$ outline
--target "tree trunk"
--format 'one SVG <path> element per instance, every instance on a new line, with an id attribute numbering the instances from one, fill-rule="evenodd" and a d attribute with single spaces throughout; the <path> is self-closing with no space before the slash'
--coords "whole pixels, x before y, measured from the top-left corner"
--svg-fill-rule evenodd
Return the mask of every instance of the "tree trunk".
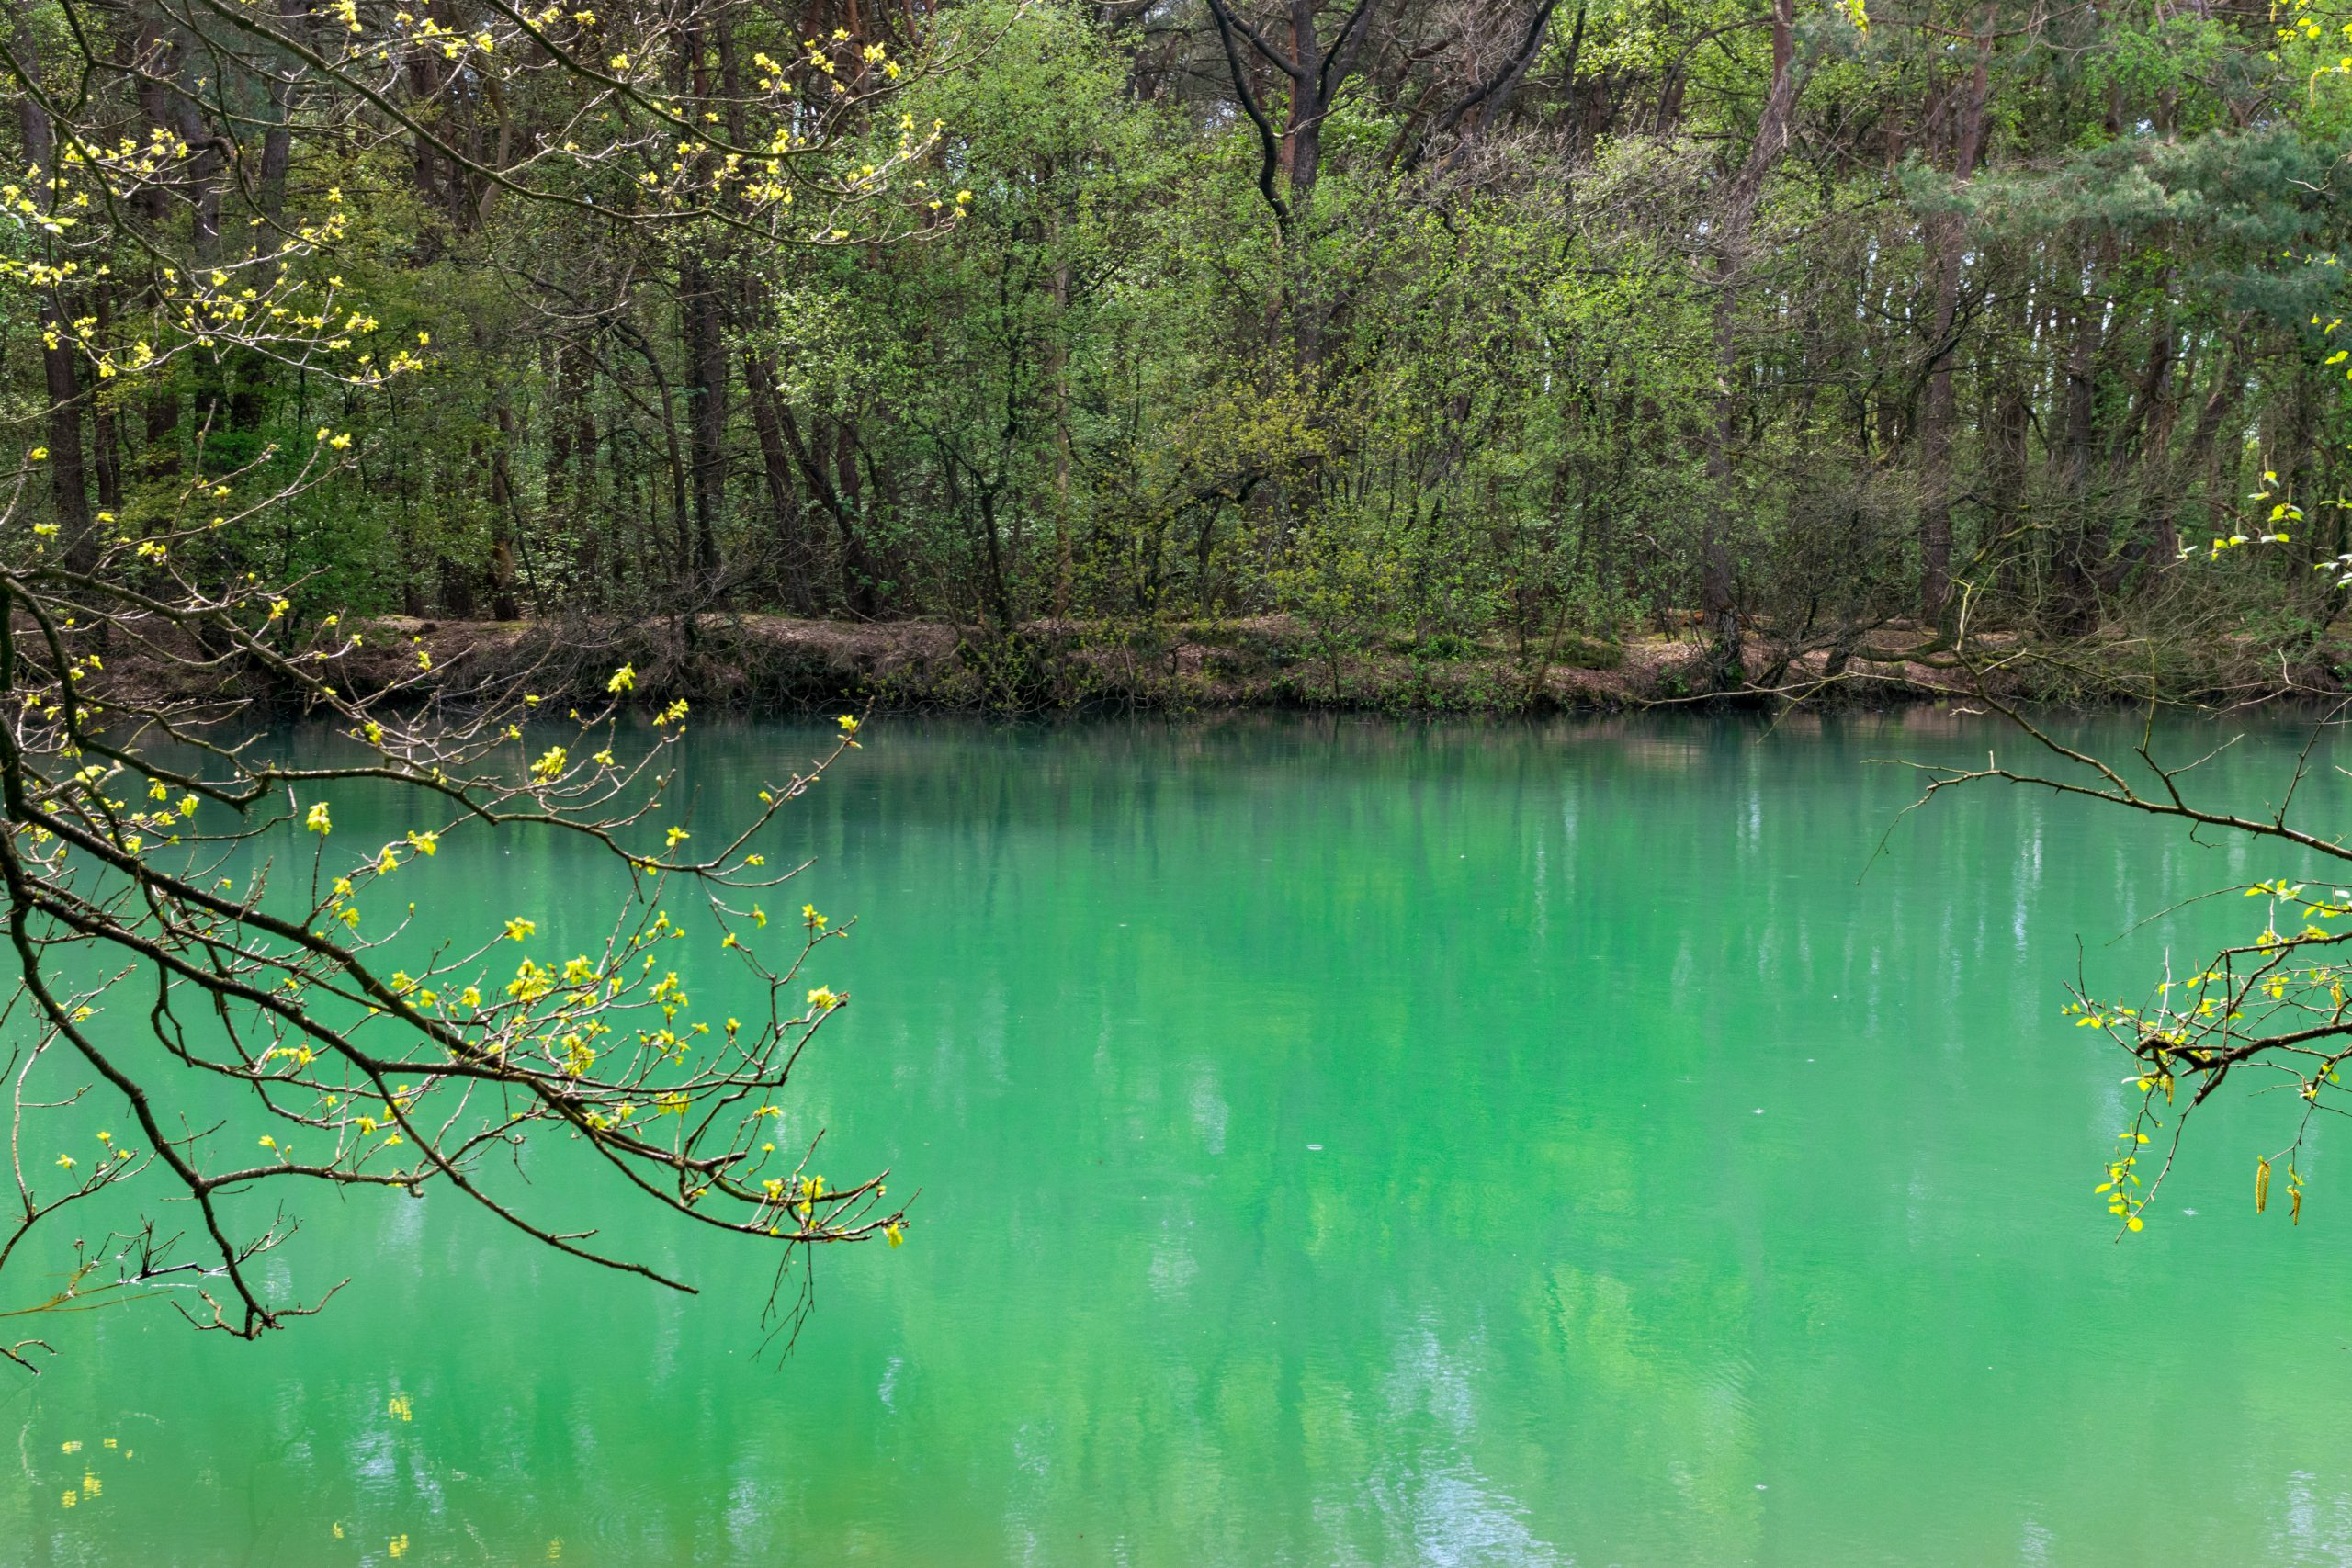
<path id="1" fill-rule="evenodd" d="M 1919 418 L 1922 473 L 1920 619 L 1924 626 L 1940 626 L 1948 602 L 1953 534 L 1950 490 L 1954 417 L 1953 362 L 1959 347 L 1953 336 L 1961 280 L 1963 224 L 1958 212 L 1939 213 L 1928 224 L 1928 244 L 1935 278 L 1936 298 L 1929 341 L 1931 366 Z M 1977 62 L 1960 105 L 1952 169 L 1956 186 L 1965 187 L 1972 180 L 1981 151 L 1985 104 L 1988 93 L 1993 10 L 1988 6 L 1980 23 Z"/>
<path id="2" fill-rule="evenodd" d="M 43 336 L 42 360 L 46 400 L 46 430 L 53 518 L 70 569 L 85 571 L 96 564 L 96 547 L 88 497 L 82 417 L 83 401 L 76 347 L 69 336 L 72 318 L 59 285 L 51 285 L 40 291 L 40 324 Z M 58 175 L 54 133 L 48 113 L 28 93 L 18 99 L 19 126 L 28 165 L 47 177 Z M 29 75 L 37 71 L 36 45 L 28 23 L 20 18 L 13 43 L 18 61 Z M 54 206 L 56 192 L 51 188 L 45 206 Z"/>
<path id="3" fill-rule="evenodd" d="M 748 405 L 762 459 L 763 476 L 772 513 L 777 553 L 777 580 L 786 605 L 798 614 L 809 614 L 815 606 L 809 590 L 810 553 L 803 537 L 799 489 L 794 480 L 792 458 L 786 446 L 775 365 L 755 351 L 745 350 L 743 370 Z"/>
<path id="4" fill-rule="evenodd" d="M 724 443 L 728 365 L 719 302 L 710 271 L 698 257 L 690 254 L 681 263 L 681 311 L 686 361 L 695 537 L 693 560 L 702 593 L 715 592 L 719 576 L 718 520 L 723 508 L 725 472 Z"/>
<path id="5" fill-rule="evenodd" d="M 2060 512 L 2052 536 L 2052 601 L 2047 618 L 2052 630 L 2061 635 L 2079 635 L 2091 629 L 2098 616 L 2097 568 L 2100 552 L 2093 529 L 2097 397 L 2105 326 L 2103 302 L 2087 291 L 2077 302 L 2064 364 L 2060 447 L 2056 457 Z M 2111 240 L 2099 245 L 2098 264 L 2110 263 Z"/>
<path id="6" fill-rule="evenodd" d="M 498 435 L 491 455 L 488 471 L 490 522 L 492 538 L 488 574 L 493 620 L 509 623 L 520 618 L 521 609 L 516 593 L 517 502 L 513 480 L 512 454 L 520 445 L 520 431 L 514 412 L 502 390 L 492 412 Z"/>
<path id="7" fill-rule="evenodd" d="M 1702 541 L 1702 612 L 1709 642 L 1712 678 L 1719 688 L 1743 683 L 1745 677 L 1731 538 L 1737 507 L 1731 480 L 1733 449 L 1743 400 L 1736 308 L 1755 218 L 1765 179 L 1786 148 L 1800 85 L 1794 67 L 1792 0 L 1774 0 L 1772 17 L 1772 76 L 1747 158 L 1729 182 L 1716 219 L 1712 261 L 1714 285 L 1713 332 L 1718 379 L 1714 408 L 1706 431 L 1706 476 L 1709 487 Z"/>

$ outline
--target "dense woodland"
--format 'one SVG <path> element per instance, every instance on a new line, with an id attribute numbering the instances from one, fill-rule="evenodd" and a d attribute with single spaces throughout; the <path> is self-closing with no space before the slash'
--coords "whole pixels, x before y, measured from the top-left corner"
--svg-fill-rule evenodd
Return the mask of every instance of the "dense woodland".
<path id="1" fill-rule="evenodd" d="M 1673 0 L 623 0 L 617 11 L 484 0 L 41 0 L 15 8 L 1 56 L 9 224 L 0 227 L 0 413 L 28 487 L 4 549 L 89 558 L 95 539 L 220 514 L 204 569 L 294 584 L 292 610 L 487 619 L 721 611 L 1017 627 L 1045 621 L 1125 625 L 1286 613 L 1333 636 L 1525 648 L 1672 628 L 1704 643 L 1726 682 L 1896 626 L 1932 640 L 1962 623 L 2054 637 L 2225 621 L 2272 646 L 2310 645 L 2335 610 L 2351 397 L 2339 236 L 2352 212 L 2352 18 L 2298 0 L 2273 7 Z M 2213 539 L 2288 537 L 2213 559 Z"/>

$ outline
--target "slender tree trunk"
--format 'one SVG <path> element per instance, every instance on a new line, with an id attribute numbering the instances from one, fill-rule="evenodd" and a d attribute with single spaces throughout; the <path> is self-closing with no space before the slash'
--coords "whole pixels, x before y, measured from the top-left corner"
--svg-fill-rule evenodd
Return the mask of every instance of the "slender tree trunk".
<path id="1" fill-rule="evenodd" d="M 1065 258 L 1055 265 L 1048 284 L 1054 309 L 1054 322 L 1045 344 L 1045 372 L 1049 389 L 1053 449 L 1051 482 L 1055 562 L 1053 605 L 1057 616 L 1069 615 L 1074 570 L 1070 488 L 1072 462 L 1068 337 L 1068 317 L 1070 300 L 1071 270 Z"/>
<path id="2" fill-rule="evenodd" d="M 1922 476 L 1920 621 L 1925 625 L 1939 625 L 1949 599 L 1953 531 L 1950 489 L 1955 410 L 1953 378 L 1958 347 L 1954 333 L 1961 280 L 1963 224 L 1959 212 L 1939 213 L 1928 224 L 1928 244 L 1935 278 L 1936 299 L 1928 344 L 1932 361 L 1921 409 L 1920 433 Z M 1982 147 L 1984 109 L 1988 92 L 1994 10 L 1988 6 L 1980 20 L 1977 62 L 1960 103 L 1952 170 L 1956 186 L 1964 187 L 1972 181 Z"/>
<path id="3" fill-rule="evenodd" d="M 53 518 L 70 568 L 85 571 L 96 563 L 96 547 L 88 497 L 83 427 L 83 398 L 76 347 L 70 335 L 72 317 L 60 285 L 50 285 L 40 291 L 39 323 L 41 331 L 48 456 Z M 18 99 L 19 128 L 28 165 L 46 181 L 58 175 L 54 130 L 47 111 L 28 93 Z M 28 22 L 20 17 L 12 44 L 17 58 L 28 73 L 38 72 L 36 43 Z M 43 205 L 53 207 L 56 197 L 51 189 Z"/>
<path id="4" fill-rule="evenodd" d="M 716 270 L 707 258 L 706 248 L 717 243 L 717 230 L 697 230 L 680 236 L 679 289 L 695 528 L 693 568 L 700 579 L 697 599 L 717 593 L 720 581 L 719 519 L 723 510 L 726 475 L 724 445 L 729 367 L 723 322 L 724 308 Z M 700 26 L 681 28 L 673 85 L 695 106 L 707 106 L 715 97 L 710 43 Z"/>
<path id="5" fill-rule="evenodd" d="M 141 73 L 136 92 L 145 129 L 139 139 L 142 145 L 149 143 L 153 130 L 170 130 L 176 125 L 170 107 L 169 82 L 175 73 L 175 47 L 158 13 L 147 0 L 141 0 L 136 11 L 134 57 Z M 150 177 L 139 188 L 132 201 L 133 210 L 149 224 L 160 224 L 166 211 L 168 194 L 164 180 Z"/>
<path id="6" fill-rule="evenodd" d="M 91 455 L 100 510 L 118 513 L 124 503 L 117 405 L 102 389 L 91 397 Z M 101 342 L 111 340 L 115 319 L 116 285 L 109 280 L 99 283 L 94 291 L 94 305 Z"/>
<path id="7" fill-rule="evenodd" d="M 775 364 L 755 351 L 746 350 L 743 366 L 747 402 L 761 455 L 763 476 L 772 513 L 778 558 L 777 579 L 786 605 L 797 614 L 809 614 L 814 606 L 810 590 L 810 553 L 803 537 L 799 488 L 794 479 L 792 458 L 786 445 Z"/>
<path id="8" fill-rule="evenodd" d="M 138 12 L 135 51 L 141 74 L 138 88 L 141 117 L 144 123 L 141 143 L 151 141 L 153 131 L 171 130 L 175 124 L 167 83 L 176 74 L 175 50 L 157 13 L 142 3 Z M 178 472 L 181 456 L 179 447 L 180 400 L 167 385 L 152 388 L 143 399 L 141 442 L 138 461 L 139 470 L 148 478 L 166 478 Z M 141 186 L 131 204 L 133 212 L 147 224 L 160 229 L 168 208 L 168 191 L 163 180 L 152 179 Z M 161 289 L 150 292 L 151 301 L 161 302 Z"/>
<path id="9" fill-rule="evenodd" d="M 716 590 L 719 573 L 718 520 L 723 508 L 725 472 L 724 435 L 727 417 L 728 362 L 718 299 L 711 272 L 697 256 L 689 254 L 680 267 L 682 325 L 686 361 L 695 537 L 692 560 L 706 593 Z"/>
<path id="10" fill-rule="evenodd" d="M 1702 612 L 1710 643 L 1713 679 L 1719 687 L 1744 682 L 1742 637 L 1736 600 L 1732 535 L 1737 525 L 1738 503 L 1732 480 L 1732 459 L 1743 400 L 1737 321 L 1740 289 L 1764 180 L 1786 148 L 1800 85 L 1793 60 L 1793 0 L 1774 0 L 1772 17 L 1772 76 L 1746 160 L 1729 182 L 1716 216 L 1712 261 L 1714 285 L 1713 333 L 1718 381 L 1714 407 L 1705 433 L 1708 489 L 1702 541 Z"/>
<path id="11" fill-rule="evenodd" d="M 292 96 L 288 79 L 275 79 L 269 85 L 270 120 L 264 136 L 258 175 L 260 202 L 266 216 L 274 221 L 282 217 L 293 142 Z M 277 0 L 277 26 L 284 33 L 308 43 L 311 40 L 307 0 Z"/>
<path id="12" fill-rule="evenodd" d="M 813 440 L 804 438 L 798 421 L 787 404 L 777 404 L 782 432 L 820 504 L 833 520 L 839 546 L 838 565 L 844 604 L 857 615 L 871 616 L 877 608 L 878 567 L 861 537 L 854 438 L 844 422 L 834 445 L 839 479 L 827 474 L 826 448 L 821 423 L 812 424 Z"/>
<path id="13" fill-rule="evenodd" d="M 193 85 L 183 81 L 181 91 L 171 97 L 170 106 L 178 122 L 178 134 L 194 151 L 186 178 L 191 202 L 193 253 L 199 265 L 210 265 L 219 256 L 220 234 L 220 184 L 226 166 L 223 153 L 232 144 L 207 127 L 192 96 Z M 185 51 L 178 56 L 184 77 L 187 66 Z"/>
<path id="14" fill-rule="evenodd" d="M 492 541 L 488 574 L 493 620 L 511 622 L 520 618 L 521 607 L 515 592 L 518 503 L 513 479 L 512 454 L 521 445 L 519 422 L 503 389 L 496 397 L 493 416 L 497 435 L 488 464 L 489 503 Z"/>
<path id="15" fill-rule="evenodd" d="M 2094 531 L 2098 395 L 2102 345 L 2106 335 L 2103 300 L 2086 292 L 2075 306 L 2064 364 L 2060 448 L 2056 455 L 2061 515 L 2055 519 L 2050 625 L 2060 635 L 2078 635 L 2090 629 L 2098 615 L 2097 572 L 2098 548 Z M 2101 240 L 2093 271 L 2094 279 L 2103 276 L 2111 259 L 2112 241 Z"/>
<path id="16" fill-rule="evenodd" d="M 2218 432 L 2235 398 L 2237 376 L 2234 353 L 2225 349 L 2214 355 L 2216 367 L 2182 453 L 2177 460 L 2169 449 L 2176 406 L 2193 393 L 2194 355 L 2184 355 L 2180 363 L 2177 397 L 2165 399 L 2154 421 L 2143 459 L 2143 557 L 2151 574 L 2161 575 L 2176 562 L 2179 549 L 2177 521 L 2180 504 L 2209 469 Z"/>

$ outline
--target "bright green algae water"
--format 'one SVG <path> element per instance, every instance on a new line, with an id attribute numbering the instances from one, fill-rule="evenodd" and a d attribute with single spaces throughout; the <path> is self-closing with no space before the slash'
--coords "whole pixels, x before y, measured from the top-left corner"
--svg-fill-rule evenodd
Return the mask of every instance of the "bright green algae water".
<path id="1" fill-rule="evenodd" d="M 1355 1564 L 2339 1563 L 2352 1557 L 2352 1179 L 2321 1130 L 2305 1224 L 2250 1213 L 2253 1156 L 2281 1142 L 2285 1098 L 2218 1106 L 2143 1234 L 2119 1246 L 2092 1188 L 2125 1112 L 2122 1063 L 2058 1015 L 2076 963 L 2111 990 L 2259 911 L 2237 898 L 2123 936 L 2182 894 L 2294 866 L 2195 846 L 2154 825 L 2016 791 L 1948 796 L 1876 846 L 1913 784 L 1871 757 L 1981 759 L 1998 729 L 1928 713 L 1854 724 L 1662 721 L 1509 728 L 1270 719 L 1009 728 L 889 722 L 790 819 L 768 852 L 820 857 L 793 896 L 860 922 L 810 976 L 854 996 L 800 1081 L 786 1130 L 830 1129 L 820 1168 L 842 1179 L 887 1163 L 922 1196 L 907 1247 L 841 1249 L 820 1259 L 818 1314 L 781 1370 L 756 1356 L 763 1266 L 749 1250 L 656 1224 L 637 1247 L 707 1288 L 688 1299 L 537 1251 L 456 1200 L 302 1195 L 303 1234 L 268 1265 L 310 1292 L 351 1276 L 327 1313 L 256 1346 L 189 1333 L 154 1306 L 35 1324 L 62 1352 L 36 1382 L 0 1368 L 0 1564 L 421 1563 Z M 590 868 L 576 855 L 453 842 L 408 888 L 471 926 L 534 913 L 556 948 L 596 930 Z M 707 820 L 818 748 L 815 728 L 751 728 L 697 737 L 687 765 Z M 2218 785 L 2275 795 L 2295 738 L 2257 734 L 2210 766 Z M 582 1193 L 550 1160 L 533 1201 L 575 1220 Z M 394 828 L 338 803 L 337 840 Z"/>

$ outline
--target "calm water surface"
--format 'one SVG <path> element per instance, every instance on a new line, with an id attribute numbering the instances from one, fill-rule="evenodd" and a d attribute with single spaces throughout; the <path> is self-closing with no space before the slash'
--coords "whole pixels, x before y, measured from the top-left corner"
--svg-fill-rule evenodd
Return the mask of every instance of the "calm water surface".
<path id="1" fill-rule="evenodd" d="M 306 1290 L 353 1278 L 328 1314 L 255 1347 L 189 1333 L 153 1308 L 48 1325 L 62 1353 L 37 1382 L 0 1369 L 0 1564 L 2209 1564 L 2352 1562 L 2352 1179 L 2323 1131 L 2305 1224 L 2250 1213 L 2250 1166 L 2287 1108 L 2237 1098 L 2211 1120 L 2147 1232 L 2119 1247 L 2091 1187 L 2125 1111 L 2120 1063 L 2057 1015 L 2076 962 L 2110 989 L 2256 908 L 2236 899 L 2114 940 L 2188 891 L 2290 869 L 2019 792 L 1947 797 L 1870 856 L 1910 785 L 1871 757 L 1981 758 L 1999 731 L 1924 712 L 1895 720 L 1760 728 L 1720 720 L 1483 728 L 1273 719 L 1019 729 L 891 722 L 780 831 L 770 855 L 818 854 L 802 895 L 861 923 L 811 976 L 854 995 L 794 1103 L 791 1131 L 830 1128 L 822 1168 L 846 1177 L 886 1163 L 923 1193 L 908 1247 L 828 1255 L 814 1323 L 781 1370 L 757 1357 L 758 1260 L 668 1227 L 640 1245 L 707 1287 L 684 1298 L 530 1250 L 452 1199 L 305 1198 L 303 1235 L 276 1263 Z M 557 946 L 594 931 L 588 868 L 570 855 L 453 843 L 424 876 L 470 921 L 535 912 Z M 818 747 L 816 729 L 764 727 L 703 735 L 690 761 L 707 821 Z M 2272 794 L 2292 749 L 2284 733 L 2253 738 L 2213 766 L 2220 783 Z M 545 1217 L 578 1216 L 570 1182 L 534 1188 Z M 338 840 L 390 826 L 337 803 Z"/>

